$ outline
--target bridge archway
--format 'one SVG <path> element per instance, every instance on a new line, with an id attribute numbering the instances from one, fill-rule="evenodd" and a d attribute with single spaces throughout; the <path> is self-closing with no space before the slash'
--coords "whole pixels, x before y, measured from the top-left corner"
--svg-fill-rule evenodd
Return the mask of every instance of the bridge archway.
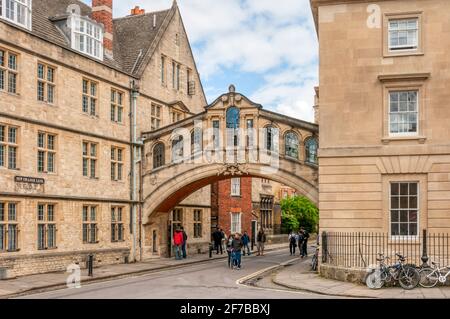
<path id="1" fill-rule="evenodd" d="M 156 229 L 160 229 L 160 246 L 167 245 L 168 233 L 167 227 L 169 212 L 192 193 L 218 181 L 235 177 L 256 177 L 271 180 L 295 189 L 297 193 L 305 196 L 315 203 L 318 203 L 318 172 L 316 148 L 312 147 L 311 141 L 318 141 L 318 125 L 292 118 L 263 109 L 261 105 L 254 103 L 243 95 L 235 92 L 234 87 L 230 87 L 230 91 L 222 95 L 211 104 L 205 107 L 205 111 L 154 131 L 143 133 L 144 146 L 142 157 L 142 175 L 141 188 L 142 202 L 141 223 L 144 236 L 149 237 Z"/>
<path id="2" fill-rule="evenodd" d="M 293 165 L 286 162 L 286 165 L 280 165 L 288 168 L 279 168 L 274 170 L 272 174 L 264 173 L 266 166 L 259 164 L 229 165 L 215 164 L 196 166 L 179 173 L 173 172 L 172 178 L 166 180 L 162 183 L 144 198 L 144 214 L 143 223 L 147 224 L 152 213 L 168 213 L 180 202 L 194 192 L 208 185 L 218 181 L 235 177 L 258 177 L 272 180 L 293 188 L 300 194 L 305 196 L 315 203 L 318 204 L 318 191 L 316 187 L 316 182 L 317 174 L 315 169 L 311 167 L 302 167 L 300 171 L 294 171 L 288 167 Z M 155 175 L 152 175 L 153 180 L 158 179 Z"/>

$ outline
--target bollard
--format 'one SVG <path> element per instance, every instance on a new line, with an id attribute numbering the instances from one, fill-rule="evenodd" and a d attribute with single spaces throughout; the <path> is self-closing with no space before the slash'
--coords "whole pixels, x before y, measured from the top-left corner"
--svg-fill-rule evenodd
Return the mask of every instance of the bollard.
<path id="1" fill-rule="evenodd" d="M 213 246 L 211 242 L 209 245 L 209 258 L 213 258 L 212 257 Z"/>
<path id="2" fill-rule="evenodd" d="M 88 276 L 93 277 L 93 269 L 94 257 L 91 253 L 88 257 Z"/>

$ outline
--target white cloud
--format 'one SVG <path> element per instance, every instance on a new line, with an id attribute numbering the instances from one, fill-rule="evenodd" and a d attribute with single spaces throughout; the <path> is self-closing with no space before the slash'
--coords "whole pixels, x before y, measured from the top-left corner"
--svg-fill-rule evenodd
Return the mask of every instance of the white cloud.
<path id="1" fill-rule="evenodd" d="M 267 108 L 279 113 L 289 116 L 312 122 L 314 119 L 314 112 L 312 107 L 314 104 L 314 93 L 313 89 L 317 82 L 314 78 L 313 78 L 306 81 L 297 83 L 298 82 L 284 83 L 282 81 L 273 83 L 269 81 L 266 84 L 251 95 L 250 99 L 257 101 Z"/>

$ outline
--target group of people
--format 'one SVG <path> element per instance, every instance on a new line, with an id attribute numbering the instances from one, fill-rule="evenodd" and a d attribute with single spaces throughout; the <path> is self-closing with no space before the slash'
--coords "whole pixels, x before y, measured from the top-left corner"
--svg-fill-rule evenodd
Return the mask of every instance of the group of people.
<path id="1" fill-rule="evenodd" d="M 233 269 L 241 269 L 241 264 L 242 260 L 241 258 L 242 254 L 249 256 L 251 255 L 251 251 L 250 246 L 251 240 L 246 230 L 243 234 L 238 233 L 232 234 L 230 233 L 229 237 L 225 233 L 222 228 L 217 228 L 217 230 L 213 232 L 212 236 L 214 244 L 214 249 L 216 250 L 216 254 L 223 253 L 223 243 L 225 243 L 226 249 L 228 256 L 228 266 Z M 264 255 L 264 245 L 266 238 L 263 228 L 258 232 L 257 239 L 257 256 L 261 256 Z"/>
<path id="2" fill-rule="evenodd" d="M 188 236 L 187 235 L 183 227 L 181 227 L 176 229 L 173 236 L 173 240 L 175 251 L 175 256 L 176 260 L 181 260 L 187 258 L 186 248 L 186 244 Z"/>
<path id="3" fill-rule="evenodd" d="M 289 243 L 290 255 L 295 255 L 296 251 L 296 248 L 298 245 L 299 249 L 301 258 L 306 257 L 307 255 L 307 246 L 309 237 L 309 232 L 303 227 L 301 227 L 299 231 L 295 232 L 291 231 L 289 235 Z"/>
<path id="4" fill-rule="evenodd" d="M 218 228 L 213 232 L 212 237 L 214 244 L 214 249 L 216 250 L 216 254 L 223 254 L 225 244 L 228 255 L 228 267 L 235 269 L 241 269 L 241 260 L 242 250 L 244 255 L 251 256 L 251 251 L 250 246 L 251 240 L 246 230 L 243 234 L 237 233 L 227 236 L 222 228 Z M 186 245 L 188 237 L 183 227 L 181 227 L 176 229 L 173 235 L 173 242 L 176 260 L 181 260 L 187 258 Z M 257 252 L 257 256 L 264 256 L 264 248 L 266 240 L 266 236 L 264 230 L 260 229 L 257 234 L 256 238 Z"/>

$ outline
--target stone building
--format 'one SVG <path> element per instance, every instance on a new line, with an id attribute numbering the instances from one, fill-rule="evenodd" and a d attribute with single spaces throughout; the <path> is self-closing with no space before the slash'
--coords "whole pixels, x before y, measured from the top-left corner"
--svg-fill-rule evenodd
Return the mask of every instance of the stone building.
<path id="1" fill-rule="evenodd" d="M 450 229 L 450 111 L 446 104 L 450 97 L 450 93 L 446 86 L 450 79 L 449 56 L 446 49 L 450 47 L 450 1 L 443 0 L 341 1 L 337 0 L 311 0 L 320 46 L 320 85 L 317 91 L 318 101 L 318 122 L 321 127 L 319 157 L 319 201 L 321 230 L 381 232 L 388 233 L 393 237 L 404 236 L 415 239 L 423 228 L 435 233 L 439 232 L 448 233 Z"/>
<path id="2" fill-rule="evenodd" d="M 129 262 L 157 254 L 159 249 L 152 241 L 162 241 L 157 230 L 149 238 L 141 238 L 140 136 L 141 132 L 154 130 L 201 111 L 206 100 L 176 0 L 169 10 L 147 13 L 135 8 L 129 16 L 113 19 L 112 0 L 92 0 L 92 8 L 77 0 L 9 0 L 0 2 L 0 274 L 4 277 L 60 270 L 65 270 L 68 264 L 77 263 L 84 268 L 87 254 L 95 254 L 95 265 Z M 186 209 L 182 222 L 194 224 L 194 216 L 199 219 L 198 210 L 209 209 L 209 188 L 205 187 L 183 201 L 178 209 Z M 208 242 L 210 237 L 205 232 L 192 243 Z M 148 252 L 141 249 L 143 240 L 149 241 Z M 209 215 L 201 214 L 202 222 L 209 225 Z"/>

